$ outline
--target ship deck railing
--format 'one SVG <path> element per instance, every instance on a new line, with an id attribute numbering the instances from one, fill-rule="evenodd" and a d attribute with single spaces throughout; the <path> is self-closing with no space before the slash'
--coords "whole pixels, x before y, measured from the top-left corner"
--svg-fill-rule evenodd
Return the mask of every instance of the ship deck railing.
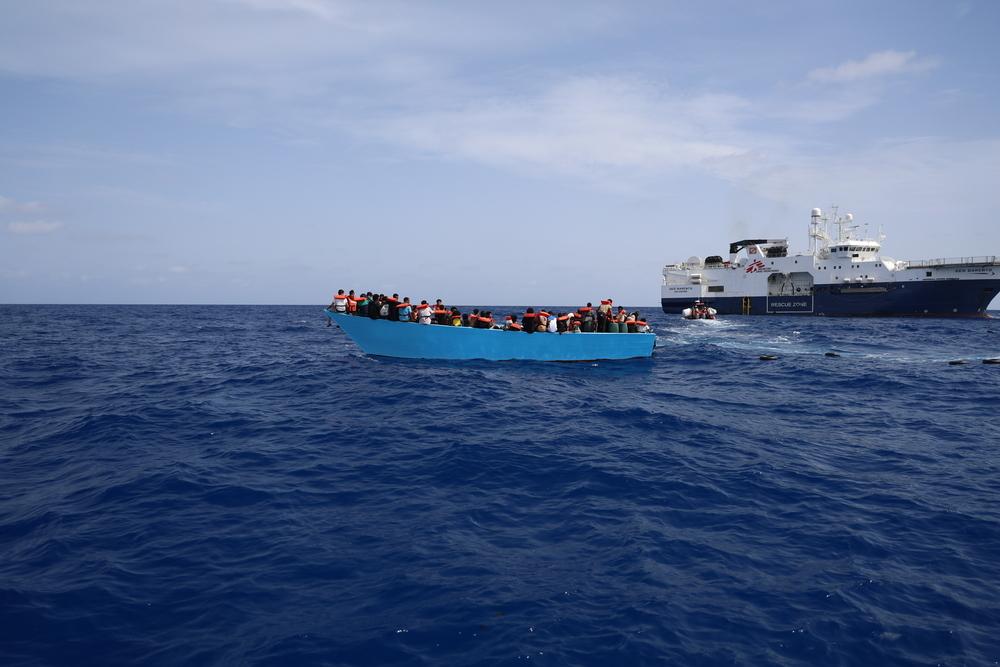
<path id="1" fill-rule="evenodd" d="M 962 266 L 987 266 L 1000 265 L 1000 257 L 996 256 L 973 256 L 971 257 L 947 258 L 941 258 L 922 260 L 915 260 L 903 262 L 906 268 L 932 268 Z"/>

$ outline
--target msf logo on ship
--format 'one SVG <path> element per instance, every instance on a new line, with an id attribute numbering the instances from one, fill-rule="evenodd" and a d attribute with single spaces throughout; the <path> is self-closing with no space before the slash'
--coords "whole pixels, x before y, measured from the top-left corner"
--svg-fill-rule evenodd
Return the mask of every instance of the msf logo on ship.
<path id="1" fill-rule="evenodd" d="M 765 264 L 762 260 L 758 259 L 748 265 L 744 272 L 748 273 L 759 272 L 765 268 Z"/>

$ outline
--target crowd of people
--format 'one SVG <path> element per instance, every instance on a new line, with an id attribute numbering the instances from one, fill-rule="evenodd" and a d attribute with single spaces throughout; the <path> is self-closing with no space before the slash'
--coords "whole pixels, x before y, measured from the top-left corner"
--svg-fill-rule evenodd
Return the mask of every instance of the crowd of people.
<path id="1" fill-rule="evenodd" d="M 494 319 L 493 311 L 474 309 L 469 313 L 463 313 L 455 306 L 446 306 L 439 298 L 431 305 L 426 299 L 415 305 L 409 297 L 399 298 L 398 294 L 387 295 L 371 292 L 356 294 L 354 290 L 346 292 L 342 289 L 337 292 L 328 308 L 331 312 L 371 318 L 420 324 L 507 330 L 531 333 L 568 333 L 591 332 L 624 333 L 645 333 L 651 330 L 638 311 L 628 312 L 621 306 L 615 307 L 611 298 L 602 300 L 597 308 L 589 302 L 574 312 L 550 312 L 529 307 L 521 316 L 511 313 L 504 316 L 502 322 Z"/>

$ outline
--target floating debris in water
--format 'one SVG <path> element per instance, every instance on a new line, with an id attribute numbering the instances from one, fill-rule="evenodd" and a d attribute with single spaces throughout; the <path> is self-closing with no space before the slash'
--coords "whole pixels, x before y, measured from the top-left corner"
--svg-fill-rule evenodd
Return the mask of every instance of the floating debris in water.
<path id="1" fill-rule="evenodd" d="M 990 364 L 995 365 L 1000 364 L 1000 358 L 985 358 L 987 359 L 983 359 L 982 363 L 985 364 Z"/>
<path id="2" fill-rule="evenodd" d="M 952 360 L 947 363 L 950 365 L 955 366 L 960 365 L 964 365 L 968 363 L 966 360 L 962 359 L 958 360 Z"/>
<path id="3" fill-rule="evenodd" d="M 762 355 L 758 358 L 763 361 L 770 361 L 777 360 L 779 356 L 773 355 Z"/>
<path id="4" fill-rule="evenodd" d="M 825 353 L 826 358 L 827 357 L 839 357 L 842 356 L 838 353 L 830 351 L 829 351 Z"/>

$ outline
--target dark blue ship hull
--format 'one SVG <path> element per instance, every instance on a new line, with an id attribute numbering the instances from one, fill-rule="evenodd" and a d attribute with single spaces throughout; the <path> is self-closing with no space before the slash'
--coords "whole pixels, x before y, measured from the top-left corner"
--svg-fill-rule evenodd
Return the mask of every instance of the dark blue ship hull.
<path id="1" fill-rule="evenodd" d="M 989 317 L 986 313 L 989 304 L 1000 292 L 1000 280 L 951 280 L 899 282 L 846 285 L 815 285 L 812 295 L 790 296 L 723 297 L 711 295 L 701 297 L 702 301 L 722 314 L 777 315 L 980 317 Z M 660 302 L 665 313 L 679 313 L 693 303 L 690 298 L 675 299 L 663 298 Z"/>

